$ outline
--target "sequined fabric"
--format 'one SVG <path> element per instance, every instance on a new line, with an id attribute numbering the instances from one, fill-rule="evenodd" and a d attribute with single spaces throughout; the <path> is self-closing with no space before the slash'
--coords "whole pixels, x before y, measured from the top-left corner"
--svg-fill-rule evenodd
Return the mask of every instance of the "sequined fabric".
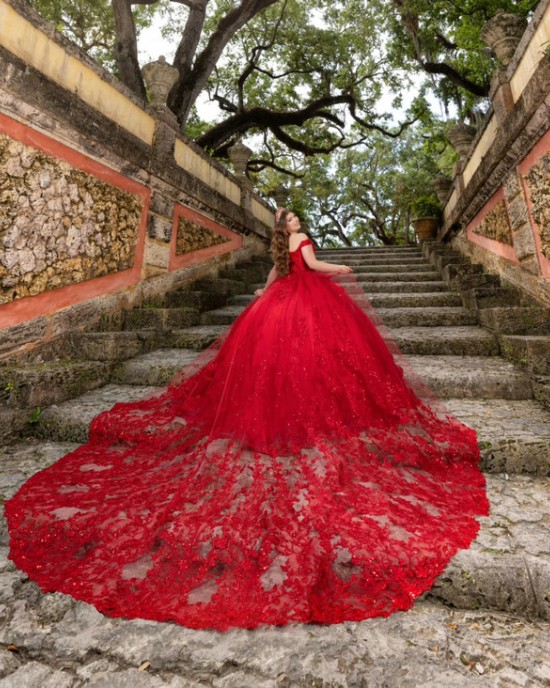
<path id="1" fill-rule="evenodd" d="M 309 239 L 290 254 L 291 274 L 279 279 L 247 307 L 225 334 L 156 394 L 137 402 L 119 404 L 93 419 L 89 442 L 31 478 L 6 505 L 11 539 L 11 559 L 46 591 L 60 591 L 92 604 L 107 615 L 178 622 L 189 627 L 223 629 L 298 621 L 332 623 L 387 615 L 410 607 L 416 597 L 428 589 L 458 549 L 468 547 L 478 532 L 477 516 L 489 513 L 475 432 L 451 416 L 408 368 L 381 323 L 351 275 L 340 278 L 309 270 L 300 251 Z"/>

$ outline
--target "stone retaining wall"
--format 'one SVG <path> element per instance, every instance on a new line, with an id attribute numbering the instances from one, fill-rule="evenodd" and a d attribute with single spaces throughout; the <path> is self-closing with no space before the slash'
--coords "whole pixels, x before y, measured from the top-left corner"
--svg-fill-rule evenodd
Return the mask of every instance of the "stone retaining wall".
<path id="1" fill-rule="evenodd" d="M 107 313 L 136 305 L 148 298 L 217 272 L 220 265 L 232 264 L 267 249 L 272 218 L 271 206 L 251 193 L 245 180 L 236 177 L 179 134 L 168 112 L 148 106 L 49 25 L 24 0 L 0 0 L 0 332 L 0 363 L 20 348 L 30 349 L 63 336 L 66 330 L 88 327 Z"/>
<path id="2" fill-rule="evenodd" d="M 499 68 L 491 85 L 492 104 L 484 124 L 477 133 L 466 156 L 459 161 L 444 210 L 444 223 L 437 238 L 447 241 L 475 262 L 481 263 L 546 306 L 550 305 L 550 61 L 548 53 L 550 42 L 550 0 L 541 0 L 531 22 L 520 41 L 510 63 Z"/>

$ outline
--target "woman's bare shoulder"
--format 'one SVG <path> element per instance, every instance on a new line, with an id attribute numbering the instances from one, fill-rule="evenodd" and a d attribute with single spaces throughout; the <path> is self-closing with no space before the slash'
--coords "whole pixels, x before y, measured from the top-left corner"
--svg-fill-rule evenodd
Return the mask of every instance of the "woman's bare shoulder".
<path id="1" fill-rule="evenodd" d="M 308 236 L 304 233 L 297 233 L 295 234 L 289 238 L 289 246 L 290 250 L 293 250 L 297 248 L 301 242 L 308 239 Z"/>

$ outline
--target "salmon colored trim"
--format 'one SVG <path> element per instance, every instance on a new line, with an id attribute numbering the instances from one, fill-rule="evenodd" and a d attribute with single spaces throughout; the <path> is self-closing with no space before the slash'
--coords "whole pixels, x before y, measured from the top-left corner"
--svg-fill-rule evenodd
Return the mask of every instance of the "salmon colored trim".
<path id="1" fill-rule="evenodd" d="M 175 203 L 173 216 L 172 237 L 170 251 L 169 271 L 173 271 L 197 263 L 205 261 L 243 247 L 243 237 L 225 227 L 189 208 Z M 212 231 L 217 234 L 227 237 L 231 240 L 224 243 L 190 252 L 182 255 L 176 255 L 176 249 L 178 222 L 181 217 L 188 219 Z"/>
<path id="2" fill-rule="evenodd" d="M 466 229 L 466 234 L 469 241 L 478 245 L 496 255 L 519 265 L 519 262 L 514 247 L 502 243 L 492 239 L 475 234 L 473 230 L 477 227 L 484 218 L 500 201 L 504 200 L 504 192 L 501 187 L 489 200 L 476 215 L 468 225 Z"/>
<path id="3" fill-rule="evenodd" d="M 140 281 L 144 251 L 147 219 L 149 210 L 151 192 L 147 187 L 123 175 L 45 135 L 27 126 L 0 113 L 0 132 L 20 142 L 33 147 L 55 158 L 66 161 L 73 166 L 125 191 L 143 198 L 144 206 L 141 216 L 133 267 L 116 273 L 53 289 L 34 296 L 28 296 L 0 306 L 0 327 L 8 327 L 41 316 L 54 314 L 60 310 L 102 295 L 115 292 L 136 284 Z"/>
<path id="4" fill-rule="evenodd" d="M 539 227 L 534 220 L 532 212 L 532 201 L 529 187 L 525 178 L 529 171 L 538 160 L 550 152 L 550 131 L 548 131 L 539 141 L 525 158 L 521 162 L 518 167 L 520 174 L 525 197 L 527 201 L 529 219 L 534 237 L 537 257 L 541 271 L 541 275 L 545 278 L 550 279 L 550 260 L 547 259 L 542 252 L 542 245 Z"/>

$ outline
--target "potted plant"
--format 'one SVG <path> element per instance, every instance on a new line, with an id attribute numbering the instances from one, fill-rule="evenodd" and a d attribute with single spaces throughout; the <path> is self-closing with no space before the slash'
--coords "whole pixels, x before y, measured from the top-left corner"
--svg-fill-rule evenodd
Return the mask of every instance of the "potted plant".
<path id="1" fill-rule="evenodd" d="M 412 223 L 419 241 L 430 239 L 435 237 L 439 226 L 442 213 L 442 208 L 438 201 L 432 197 L 419 197 L 411 205 L 411 210 L 413 218 Z"/>

